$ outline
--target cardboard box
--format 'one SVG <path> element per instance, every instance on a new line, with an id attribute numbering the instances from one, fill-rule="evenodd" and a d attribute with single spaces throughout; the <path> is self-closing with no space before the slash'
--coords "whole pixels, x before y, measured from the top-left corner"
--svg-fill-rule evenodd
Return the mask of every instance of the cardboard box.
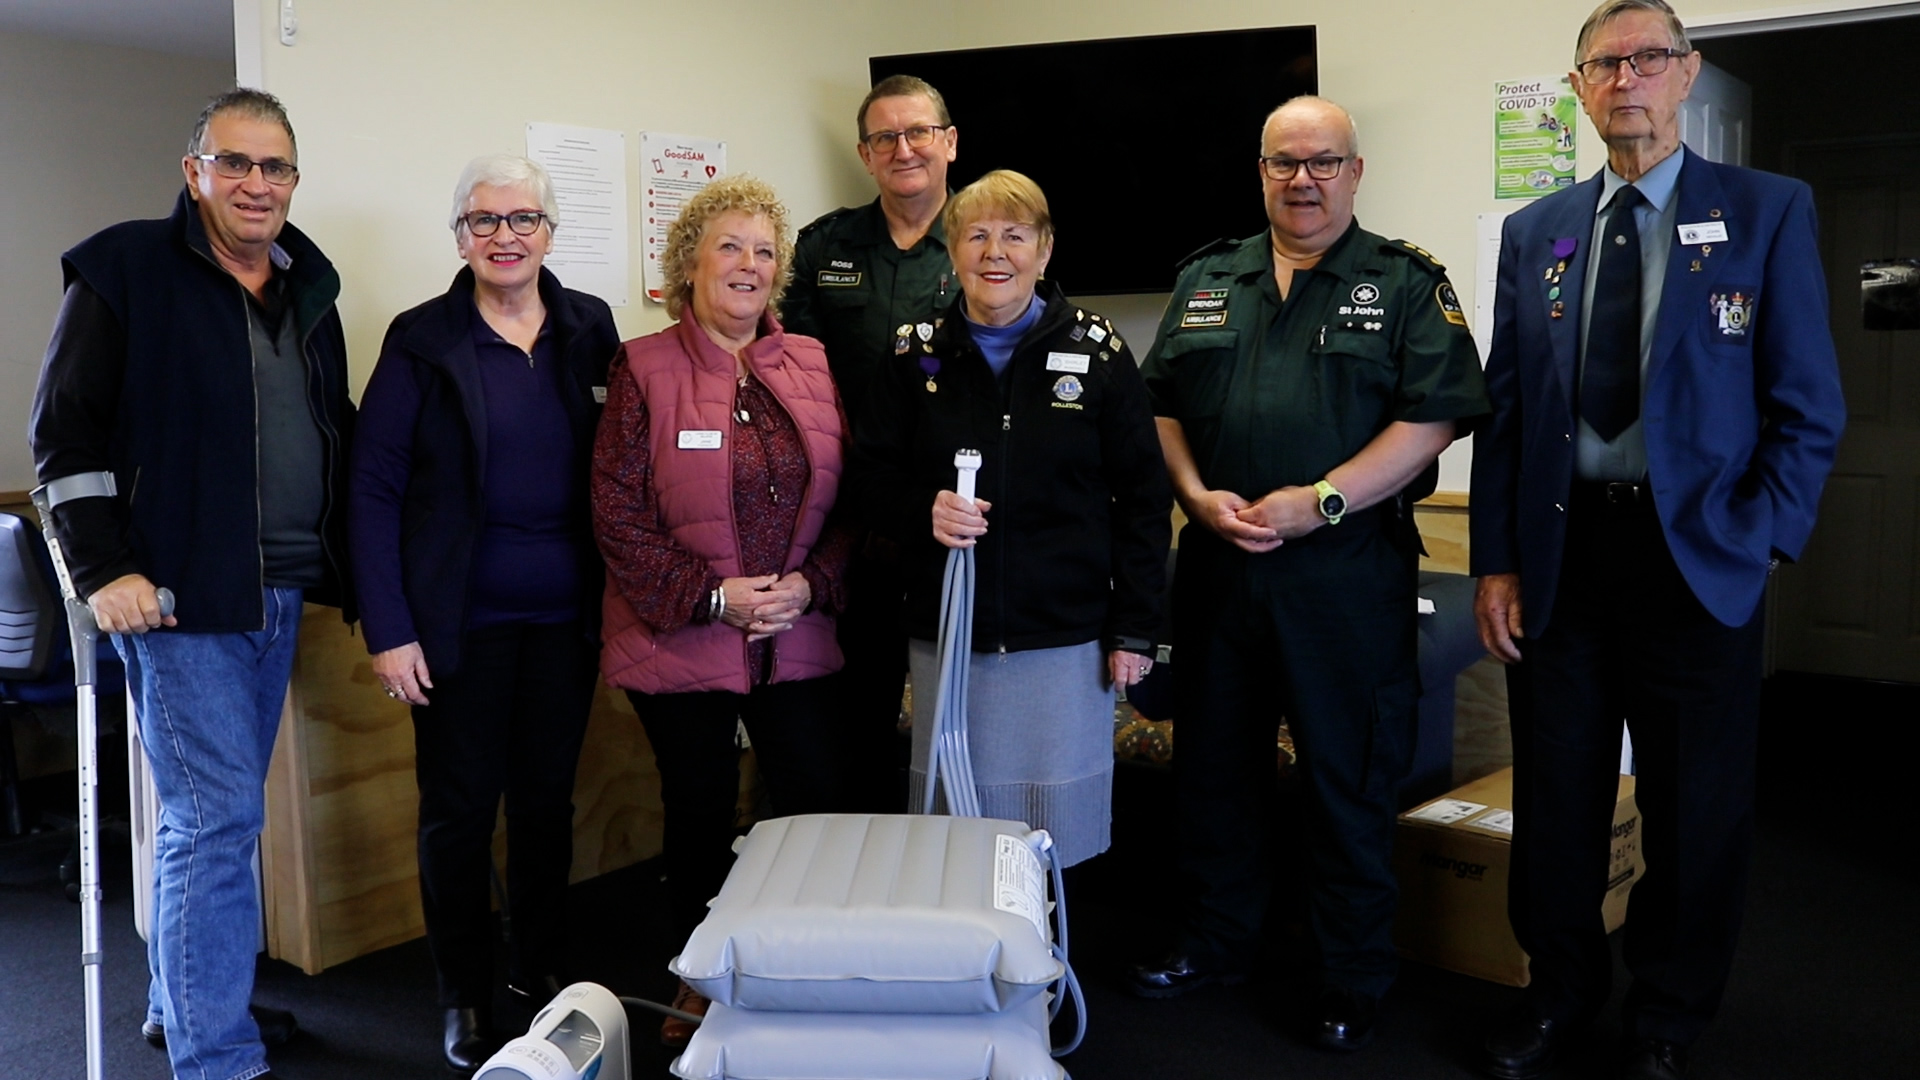
<path id="1" fill-rule="evenodd" d="M 1503 984 L 1525 987 L 1529 980 L 1528 958 L 1517 943 L 1506 915 L 1512 824 L 1512 771 L 1510 767 L 1401 814 L 1396 831 L 1394 865 L 1401 889 L 1394 937 L 1401 956 Z M 1609 932 L 1623 924 L 1629 892 L 1644 870 L 1633 776 L 1622 775 L 1615 809 L 1609 883 L 1601 909 Z"/>

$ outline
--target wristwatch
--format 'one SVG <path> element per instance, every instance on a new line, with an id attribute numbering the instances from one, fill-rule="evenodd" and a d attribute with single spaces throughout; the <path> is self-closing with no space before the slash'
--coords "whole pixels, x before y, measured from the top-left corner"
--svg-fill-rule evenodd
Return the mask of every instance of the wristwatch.
<path id="1" fill-rule="evenodd" d="M 1338 525 L 1347 509 L 1347 499 L 1328 481 L 1323 479 L 1313 486 L 1318 498 L 1318 509 L 1329 525 Z"/>

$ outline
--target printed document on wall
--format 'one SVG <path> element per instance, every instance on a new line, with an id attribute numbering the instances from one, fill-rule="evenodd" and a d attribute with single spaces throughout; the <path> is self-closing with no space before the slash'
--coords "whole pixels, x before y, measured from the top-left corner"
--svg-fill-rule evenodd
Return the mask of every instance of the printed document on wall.
<path id="1" fill-rule="evenodd" d="M 726 171 L 726 145 L 724 141 L 655 132 L 641 132 L 640 166 L 642 177 L 643 249 L 643 276 L 648 299 L 663 303 L 660 257 L 665 248 L 668 231 L 688 200 Z"/>
<path id="2" fill-rule="evenodd" d="M 1494 130 L 1494 199 L 1532 199 L 1576 183 L 1578 100 L 1566 75 L 1532 79 L 1501 81 L 1495 85 Z"/>
<path id="3" fill-rule="evenodd" d="M 1498 275 L 1498 267 L 1503 225 L 1509 210 L 1477 214 L 1475 225 L 1475 312 L 1471 328 L 1484 368 L 1489 354 L 1493 327 Z"/>
<path id="4" fill-rule="evenodd" d="M 625 136 L 620 131 L 531 122 L 526 126 L 527 155 L 547 168 L 554 186 L 560 219 L 553 233 L 553 246 L 543 263 L 565 286 L 598 296 L 614 308 L 628 306 L 630 291 Z"/>

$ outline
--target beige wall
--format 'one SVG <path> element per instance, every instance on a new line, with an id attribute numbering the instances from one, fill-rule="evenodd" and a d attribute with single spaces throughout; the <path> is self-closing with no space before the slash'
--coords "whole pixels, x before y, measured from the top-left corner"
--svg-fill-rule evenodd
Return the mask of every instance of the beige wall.
<path id="1" fill-rule="evenodd" d="M 395 314 L 443 291 L 459 265 L 446 223 L 451 188 L 468 158 L 492 150 L 524 152 L 524 125 L 531 120 L 620 130 L 628 138 L 630 222 L 639 223 L 638 134 L 642 129 L 726 139 L 729 171 L 754 173 L 776 185 L 801 224 L 830 207 L 872 196 L 853 150 L 853 112 L 865 92 L 867 56 L 913 49 L 947 18 L 948 4 L 850 0 L 822 3 L 752 0 L 717 9 L 698 4 L 560 0 L 530 7 L 515 0 L 464 0 L 460 4 L 351 0 L 301 6 L 298 46 L 279 44 L 271 0 L 237 0 L 259 11 L 259 34 L 248 41 L 247 11 L 241 11 L 240 71 L 257 64 L 265 87 L 284 98 L 299 134 L 303 179 L 291 215 L 343 269 L 342 305 L 356 386 L 370 373 L 386 324 Z M 663 309 L 640 299 L 638 232 L 629 239 L 634 303 L 615 312 L 622 335 L 633 336 L 666 326 Z"/>
<path id="2" fill-rule="evenodd" d="M 537 9 L 542 42 L 510 42 L 502 29 L 527 19 L 527 7 L 509 0 L 400 4 L 385 0 L 346 0 L 302 7 L 299 45 L 278 44 L 271 0 L 236 0 L 240 66 L 286 100 L 301 136 L 303 180 L 293 215 L 344 268 L 343 303 L 357 384 L 370 371 L 384 326 L 394 314 L 441 291 L 458 265 L 444 223 L 450 187 L 466 158 L 485 151 L 522 148 L 527 120 L 621 129 L 628 136 L 630 167 L 637 169 L 637 132 L 648 129 L 728 139 L 731 170 L 757 173 L 777 185 L 799 221 L 872 194 L 851 150 L 848 117 L 864 91 L 867 56 L 921 50 L 1307 23 L 1318 25 L 1322 92 L 1351 107 L 1363 130 L 1367 171 L 1357 209 L 1373 231 L 1413 239 L 1447 263 L 1471 311 L 1473 215 L 1503 207 L 1490 197 L 1490 89 L 1494 80 L 1564 72 L 1589 0 L 1543 0 L 1525 7 L 1475 0 L 1447 4 L 1378 0 L 1189 0 L 1179 5 L 1153 0 L 844 0 L 816 3 L 747 0 L 718 14 L 689 3 L 553 0 Z M 1700 27 L 1738 17 L 1876 6 L 1866 2 L 1792 3 L 1764 0 L 1691 0 L 1682 15 Z M 1142 340 L 1165 298 L 1125 297 L 1096 300 Z M 631 336 L 665 325 L 660 308 L 638 302 L 616 313 L 622 333 Z M 1463 443 L 1443 459 L 1443 490 L 1465 490 L 1469 458 Z M 1583 174 L 1601 164 L 1597 137 L 1586 127 L 1581 136 Z M 1098 145 L 1100 117 L 1052 119 L 1086 123 L 1088 146 Z M 638 236 L 629 247 L 638 295 Z M 638 188 L 629 191 L 631 220 L 639 221 Z M 1257 198 L 1250 169 L 1247 198 Z"/>
<path id="3" fill-rule="evenodd" d="M 130 218 L 165 216 L 182 181 L 178 163 L 194 117 L 207 98 L 232 82 L 232 64 L 13 33 L 0 33 L 0 164 L 0 218 L 6 234 L 0 245 L 0 491 L 21 491 L 35 485 L 27 439 L 28 421 L 38 371 L 61 298 L 59 254 L 103 226 Z"/>

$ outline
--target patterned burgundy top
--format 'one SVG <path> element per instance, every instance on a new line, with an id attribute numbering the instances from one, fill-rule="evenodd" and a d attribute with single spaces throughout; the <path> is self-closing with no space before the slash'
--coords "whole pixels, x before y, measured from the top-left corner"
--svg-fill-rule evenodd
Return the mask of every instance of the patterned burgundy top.
<path id="1" fill-rule="evenodd" d="M 638 616 L 657 631 L 667 633 L 707 619 L 708 595 L 722 580 L 705 561 L 672 539 L 651 498 L 650 420 L 636 382 L 625 375 L 623 357 L 608 376 L 609 395 L 602 423 L 617 425 L 612 437 L 599 440 L 594 469 L 615 475 L 621 482 L 602 486 L 597 491 L 608 571 Z M 731 451 L 734 520 L 743 576 L 780 575 L 804 498 L 810 471 L 799 430 L 775 396 L 756 379 L 746 378 L 736 393 Z M 823 533 L 798 570 L 809 582 L 813 609 L 837 616 L 846 602 L 844 573 L 855 535 L 836 506 Z M 749 653 L 752 686 L 763 684 L 768 673 L 772 641 L 762 639 Z"/>

